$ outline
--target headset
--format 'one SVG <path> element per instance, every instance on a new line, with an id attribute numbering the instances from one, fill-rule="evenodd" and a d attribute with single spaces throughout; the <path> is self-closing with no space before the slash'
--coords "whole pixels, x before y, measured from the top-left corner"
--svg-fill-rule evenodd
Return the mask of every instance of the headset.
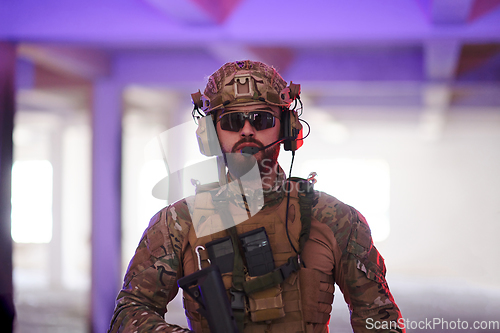
<path id="1" fill-rule="evenodd" d="M 216 131 L 214 121 L 212 115 L 207 115 L 197 119 L 198 123 L 198 127 L 196 131 L 196 134 L 199 148 L 201 153 L 206 156 L 221 156 L 222 152 Z"/>
<path id="2" fill-rule="evenodd" d="M 243 154 L 253 155 L 276 144 L 283 143 L 285 150 L 294 152 L 302 146 L 303 140 L 303 127 L 299 118 L 302 113 L 303 106 L 300 97 L 300 84 L 295 84 L 290 81 L 290 85 L 281 90 L 279 103 L 270 103 L 268 104 L 281 106 L 281 119 L 280 138 L 276 141 L 262 148 L 254 147 L 245 147 L 242 151 Z M 221 156 L 222 154 L 218 138 L 215 127 L 215 112 L 231 102 L 225 100 L 222 105 L 212 106 L 210 99 L 199 91 L 191 95 L 193 106 L 192 117 L 198 125 L 196 132 L 197 139 L 200 151 L 204 156 Z M 243 90 L 247 92 L 252 91 L 252 87 L 251 80 L 246 80 L 241 84 L 250 86 L 247 90 L 237 86 L 235 88 L 235 97 L 239 97 L 237 92 Z M 268 102 L 268 99 L 261 97 L 255 101 Z M 290 107 L 293 101 L 294 103 L 293 107 Z M 249 78 L 253 79 L 250 75 Z M 241 80 L 235 81 L 240 82 Z"/>
<path id="3" fill-rule="evenodd" d="M 281 121 L 281 126 L 284 149 L 287 151 L 295 151 L 301 147 L 303 143 L 303 127 L 299 120 L 299 116 L 296 110 L 286 108 L 282 108 Z"/>

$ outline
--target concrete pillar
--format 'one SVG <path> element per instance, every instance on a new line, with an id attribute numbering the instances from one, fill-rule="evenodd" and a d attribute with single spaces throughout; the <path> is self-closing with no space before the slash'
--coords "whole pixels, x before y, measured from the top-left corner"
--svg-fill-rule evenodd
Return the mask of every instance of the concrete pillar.
<path id="1" fill-rule="evenodd" d="M 92 275 L 91 302 L 91 321 L 92 332 L 99 333 L 107 331 L 112 315 L 115 300 L 119 290 L 122 279 L 121 274 L 121 173 L 122 125 L 121 87 L 114 82 L 107 79 L 100 79 L 95 82 L 92 127 L 93 132 L 92 147 Z"/>
<path id="2" fill-rule="evenodd" d="M 62 274 L 63 276 L 62 261 L 63 250 L 62 243 L 62 190 L 63 186 L 62 181 L 63 172 L 62 149 L 64 130 L 64 119 L 58 119 L 57 123 L 51 134 L 50 160 L 53 168 L 53 194 L 52 215 L 53 219 L 52 228 L 52 238 L 50 242 L 49 253 L 50 253 L 49 268 L 49 280 L 51 288 L 58 289 L 62 287 Z"/>
<path id="3" fill-rule="evenodd" d="M 13 141 L 12 137 L 14 124 L 15 100 L 14 77 L 14 71 L 16 63 L 16 55 L 15 46 L 10 43 L 0 42 L 0 264 L 2 268 L 0 271 L 0 327 L 2 327 L 2 332 L 12 332 L 13 328 L 13 321 L 15 313 L 13 301 L 12 256 L 11 219 L 11 174 L 13 158 Z"/>

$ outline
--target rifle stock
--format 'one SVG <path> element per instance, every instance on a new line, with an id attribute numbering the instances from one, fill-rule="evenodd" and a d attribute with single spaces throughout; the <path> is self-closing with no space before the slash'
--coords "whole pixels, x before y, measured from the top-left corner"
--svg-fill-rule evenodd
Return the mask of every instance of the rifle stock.
<path id="1" fill-rule="evenodd" d="M 200 307 L 197 311 L 207 319 L 211 333 L 239 333 L 225 288 L 217 265 L 212 265 L 178 280 L 178 286 L 182 289 L 198 303 Z"/>

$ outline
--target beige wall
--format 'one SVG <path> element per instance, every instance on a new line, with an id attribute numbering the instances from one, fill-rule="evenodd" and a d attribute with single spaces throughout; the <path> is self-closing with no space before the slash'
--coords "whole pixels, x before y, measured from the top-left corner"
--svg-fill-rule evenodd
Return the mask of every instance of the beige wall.
<path id="1" fill-rule="evenodd" d="M 390 216 L 391 232 L 388 239 L 376 244 L 385 258 L 390 274 L 418 277 L 430 277 L 464 279 L 472 283 L 500 286 L 500 267 L 496 264 L 500 251 L 498 240 L 500 227 L 500 109 L 451 109 L 444 115 L 444 122 L 433 141 L 423 134 L 422 123 L 419 118 L 419 110 L 402 110 L 398 112 L 370 110 L 358 112 L 332 108 L 328 113 L 343 126 L 348 134 L 341 143 L 328 143 L 324 137 L 315 136 L 314 132 L 325 123 L 311 123 L 314 129 L 311 137 L 297 153 L 296 162 L 316 157 L 379 158 L 386 159 L 390 168 Z M 335 196 L 335 188 L 330 193 Z"/>

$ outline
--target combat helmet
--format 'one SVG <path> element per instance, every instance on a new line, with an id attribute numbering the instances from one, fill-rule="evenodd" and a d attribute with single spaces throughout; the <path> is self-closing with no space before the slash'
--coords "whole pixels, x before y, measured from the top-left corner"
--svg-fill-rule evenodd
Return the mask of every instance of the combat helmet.
<path id="1" fill-rule="evenodd" d="M 280 75 L 275 68 L 258 61 L 245 60 L 226 63 L 208 78 L 208 82 L 203 94 L 199 91 L 191 95 L 195 109 L 203 111 L 205 116 L 213 112 L 231 104 L 242 104 L 265 103 L 276 106 L 287 107 L 300 95 L 300 85 L 291 83 L 288 87 L 286 82 Z"/>

